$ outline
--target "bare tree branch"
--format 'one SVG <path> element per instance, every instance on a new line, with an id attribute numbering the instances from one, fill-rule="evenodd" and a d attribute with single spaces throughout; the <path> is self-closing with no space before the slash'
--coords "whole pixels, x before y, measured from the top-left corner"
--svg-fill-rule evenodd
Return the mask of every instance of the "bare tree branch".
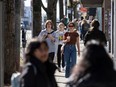
<path id="1" fill-rule="evenodd" d="M 54 0 L 53 5 L 53 7 L 57 7 L 56 6 L 58 0 Z"/>
<path id="2" fill-rule="evenodd" d="M 74 1 L 70 0 L 71 8 L 72 6 L 73 2 Z"/>
<path id="3" fill-rule="evenodd" d="M 47 12 L 47 8 L 45 7 L 42 1 L 43 0 L 39 0 L 43 9 Z"/>

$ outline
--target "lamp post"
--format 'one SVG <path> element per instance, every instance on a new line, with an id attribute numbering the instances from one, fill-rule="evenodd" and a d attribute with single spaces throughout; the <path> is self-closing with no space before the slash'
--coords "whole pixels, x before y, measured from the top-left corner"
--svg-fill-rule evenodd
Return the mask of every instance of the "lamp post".
<path id="1" fill-rule="evenodd" d="M 114 56 L 115 68 L 116 70 L 116 24 L 114 24 Z M 116 0 L 112 0 L 114 1 L 114 23 L 116 23 Z"/>
<path id="2" fill-rule="evenodd" d="M 111 54 L 114 54 L 114 0 L 111 0 Z"/>

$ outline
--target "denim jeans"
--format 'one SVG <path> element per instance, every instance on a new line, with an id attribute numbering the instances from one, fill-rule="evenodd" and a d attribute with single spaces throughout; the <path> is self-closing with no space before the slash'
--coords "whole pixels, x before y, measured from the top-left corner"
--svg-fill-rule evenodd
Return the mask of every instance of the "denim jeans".
<path id="1" fill-rule="evenodd" d="M 76 54 L 77 56 L 76 51 L 76 46 L 74 45 L 65 45 L 64 50 L 64 57 L 66 65 L 65 77 L 68 78 L 70 76 L 71 70 L 74 66 L 76 63 L 76 56 L 77 58 Z"/>

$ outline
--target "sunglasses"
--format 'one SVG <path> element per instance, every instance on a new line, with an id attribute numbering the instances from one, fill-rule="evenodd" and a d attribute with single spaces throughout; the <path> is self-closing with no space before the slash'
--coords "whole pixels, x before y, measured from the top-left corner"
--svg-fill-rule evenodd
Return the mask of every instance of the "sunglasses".
<path id="1" fill-rule="evenodd" d="M 69 27 L 75 27 L 73 25 L 69 25 Z"/>

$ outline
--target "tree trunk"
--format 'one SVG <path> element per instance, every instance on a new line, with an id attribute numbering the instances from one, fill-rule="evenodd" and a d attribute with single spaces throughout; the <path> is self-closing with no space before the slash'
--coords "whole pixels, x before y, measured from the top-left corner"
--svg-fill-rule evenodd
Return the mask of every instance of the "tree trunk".
<path id="1" fill-rule="evenodd" d="M 67 5 L 67 0 L 65 0 L 65 14 L 67 17 L 67 8 L 68 10 Z"/>
<path id="2" fill-rule="evenodd" d="M 16 56 L 15 54 L 16 58 L 16 63 L 15 61 L 16 65 L 16 69 L 18 72 L 20 65 L 20 26 L 21 12 L 21 0 L 15 0 L 15 52 Z"/>
<path id="3" fill-rule="evenodd" d="M 59 8 L 60 12 L 59 10 L 60 14 L 60 21 L 64 16 L 64 11 L 63 4 L 63 0 L 59 0 L 59 4 L 60 10 Z"/>
<path id="4" fill-rule="evenodd" d="M 48 4 L 47 13 L 47 19 L 49 19 L 53 21 L 54 26 L 54 30 L 56 30 L 56 10 L 57 0 L 48 0 Z"/>
<path id="5" fill-rule="evenodd" d="M 41 28 L 41 2 L 38 0 L 33 0 L 33 37 L 38 36 L 39 32 L 40 34 Z"/>
<path id="6" fill-rule="evenodd" d="M 47 5 L 48 3 L 47 7 L 48 6 L 46 9 L 42 2 L 42 0 L 39 0 L 41 4 L 41 5 L 46 12 L 47 14 L 47 19 L 52 20 L 54 25 L 54 30 L 56 30 L 56 10 L 57 0 L 47 0 Z"/>
<path id="7" fill-rule="evenodd" d="M 6 84 L 10 84 L 10 80 L 12 73 L 14 73 L 16 69 L 16 67 L 15 63 L 16 65 L 15 61 L 16 63 L 15 58 L 16 60 L 15 56 L 16 58 L 15 53 L 15 0 L 5 0 L 5 17 L 4 15 L 5 19 L 5 22 L 4 29 L 5 27 L 4 32 L 4 41 L 5 39 L 4 46 L 4 59 L 5 57 L 4 62 L 5 60 L 4 69 L 4 83 Z"/>

